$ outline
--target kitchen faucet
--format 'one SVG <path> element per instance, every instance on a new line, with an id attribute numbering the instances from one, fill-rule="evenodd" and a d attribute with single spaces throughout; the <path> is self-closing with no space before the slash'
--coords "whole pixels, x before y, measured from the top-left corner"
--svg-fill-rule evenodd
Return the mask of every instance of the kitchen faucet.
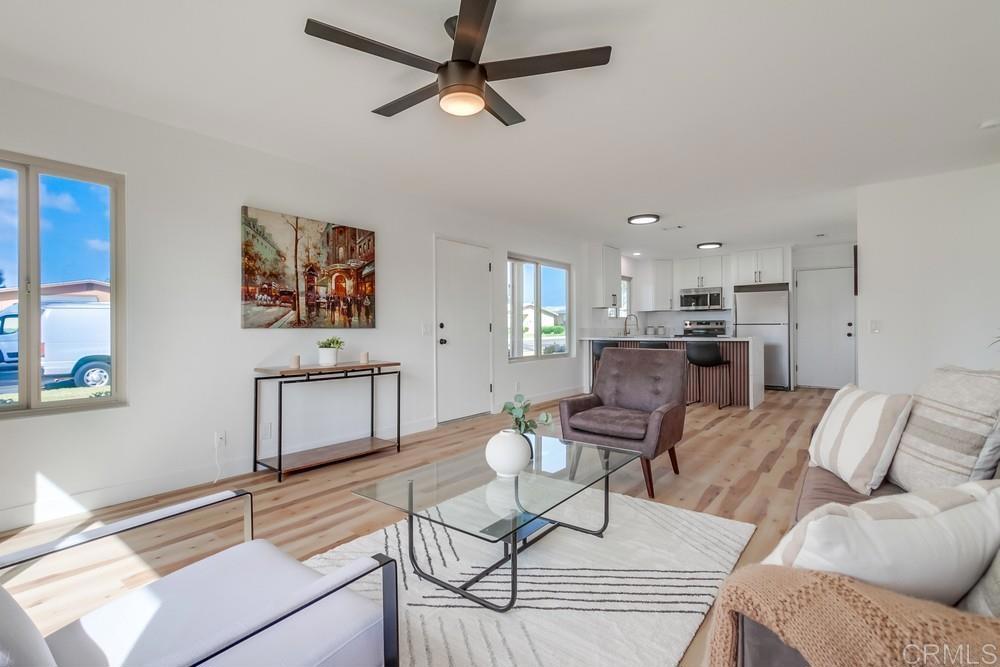
<path id="1" fill-rule="evenodd" d="M 624 327 L 623 336 L 627 337 L 630 335 L 629 328 L 629 318 L 635 318 L 635 326 L 638 331 L 639 325 L 638 318 L 636 314 L 632 313 L 627 316 L 625 320 Z"/>

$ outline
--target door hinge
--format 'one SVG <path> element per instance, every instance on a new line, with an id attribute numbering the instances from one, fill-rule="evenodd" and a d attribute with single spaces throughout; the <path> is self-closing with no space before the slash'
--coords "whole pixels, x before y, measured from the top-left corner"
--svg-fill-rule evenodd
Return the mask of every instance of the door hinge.
<path id="1" fill-rule="evenodd" d="M 493 393 L 493 387 L 492 383 L 490 383 L 489 388 L 490 393 Z"/>
<path id="2" fill-rule="evenodd" d="M 489 332 L 492 332 L 492 323 L 490 323 L 489 326 Z"/>
<path id="3" fill-rule="evenodd" d="M 799 328 L 799 324 L 797 323 L 795 323 L 795 329 L 798 330 Z"/>
<path id="4" fill-rule="evenodd" d="M 492 272 L 492 262 L 489 262 L 488 265 L 488 271 L 491 272 Z"/>
<path id="5" fill-rule="evenodd" d="M 799 368 L 797 363 L 795 366 L 795 371 L 798 372 Z"/>

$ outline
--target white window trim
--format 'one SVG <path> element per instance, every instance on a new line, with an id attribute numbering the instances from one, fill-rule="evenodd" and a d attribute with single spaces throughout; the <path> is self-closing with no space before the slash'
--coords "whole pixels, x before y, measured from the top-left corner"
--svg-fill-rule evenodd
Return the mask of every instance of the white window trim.
<path id="1" fill-rule="evenodd" d="M 19 332 L 18 347 L 18 403 L 0 407 L 0 418 L 21 417 L 126 406 L 125 302 L 125 179 L 123 175 L 22 154 L 0 150 L 0 167 L 17 171 L 19 188 L 18 307 Z M 41 173 L 106 185 L 111 189 L 110 206 L 111 227 L 110 231 L 111 347 L 111 394 L 105 397 L 72 399 L 46 402 L 41 402 L 41 383 L 39 315 L 41 311 L 40 282 L 39 232 L 40 224 L 38 180 Z"/>
<path id="2" fill-rule="evenodd" d="M 532 263 L 537 265 L 535 281 L 536 324 L 535 328 L 538 338 L 536 348 L 540 354 L 524 356 L 508 356 L 508 363 L 519 363 L 566 358 L 572 356 L 571 338 L 572 310 L 572 267 L 567 263 L 514 253 L 508 253 L 507 260 L 518 261 Z M 567 310 L 566 315 L 566 352 L 546 355 L 541 354 L 540 332 L 541 288 L 541 265 L 565 270 L 567 274 L 566 287 Z M 514 330 L 514 310 L 509 303 L 511 295 L 507 295 L 510 314 L 507 324 L 508 330 L 507 335 L 509 340 L 511 331 Z M 515 286 L 520 280 L 514 280 Z"/>

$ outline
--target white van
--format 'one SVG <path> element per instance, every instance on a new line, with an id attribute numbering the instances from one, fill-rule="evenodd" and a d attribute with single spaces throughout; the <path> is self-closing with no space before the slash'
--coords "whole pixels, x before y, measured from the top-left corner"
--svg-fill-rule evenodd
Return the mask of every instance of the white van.
<path id="1" fill-rule="evenodd" d="M 40 337 L 42 375 L 50 377 L 72 377 L 77 387 L 100 387 L 110 384 L 111 375 L 110 336 L 110 304 L 106 302 L 55 302 L 42 305 Z M 15 305 L 0 312 L 0 353 L 7 364 L 17 364 L 18 334 L 18 314 Z"/>

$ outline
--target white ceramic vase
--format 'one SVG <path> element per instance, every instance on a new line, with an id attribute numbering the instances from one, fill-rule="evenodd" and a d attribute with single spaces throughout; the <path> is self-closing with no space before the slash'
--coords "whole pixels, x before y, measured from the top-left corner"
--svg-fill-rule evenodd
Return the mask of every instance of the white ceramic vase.
<path id="1" fill-rule="evenodd" d="M 334 348 L 318 348 L 319 356 L 319 360 L 318 362 L 320 366 L 335 366 L 337 363 L 338 350 Z"/>
<path id="2" fill-rule="evenodd" d="M 498 477 L 514 477 L 529 464 L 531 457 L 531 450 L 529 444 L 519 432 L 513 429 L 504 429 L 490 438 L 486 446 L 485 454 L 488 465 L 497 473 Z"/>

